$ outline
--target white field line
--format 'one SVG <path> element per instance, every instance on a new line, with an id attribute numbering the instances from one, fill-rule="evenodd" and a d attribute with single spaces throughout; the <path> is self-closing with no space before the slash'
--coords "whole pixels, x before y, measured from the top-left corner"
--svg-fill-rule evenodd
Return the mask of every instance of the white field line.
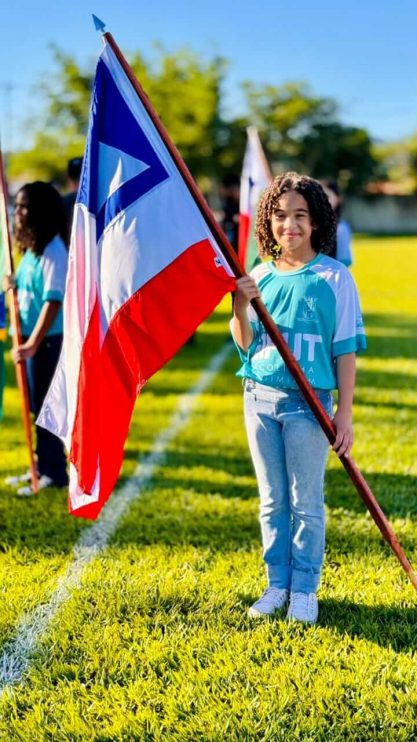
<path id="1" fill-rule="evenodd" d="M 48 602 L 37 607 L 30 613 L 25 615 L 20 622 L 15 637 L 6 643 L 0 656 L 0 699 L 15 684 L 21 681 L 25 672 L 28 668 L 31 657 L 47 632 L 51 623 L 64 603 L 71 598 L 73 591 L 80 588 L 83 575 L 87 566 L 104 550 L 122 518 L 133 501 L 140 496 L 142 488 L 150 481 L 156 470 L 163 462 L 168 445 L 188 422 L 198 398 L 210 384 L 213 378 L 221 368 L 232 349 L 232 345 L 228 342 L 212 360 L 188 393 L 181 395 L 176 409 L 167 428 L 158 435 L 149 454 L 137 466 L 134 474 L 116 494 L 108 502 L 104 508 L 98 521 L 84 531 L 73 551 L 73 560 L 59 580 L 56 588 Z"/>

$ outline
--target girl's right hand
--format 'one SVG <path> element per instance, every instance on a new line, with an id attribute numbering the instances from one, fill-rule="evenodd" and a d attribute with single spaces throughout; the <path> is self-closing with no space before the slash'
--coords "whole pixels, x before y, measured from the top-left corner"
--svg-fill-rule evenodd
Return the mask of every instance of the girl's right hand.
<path id="1" fill-rule="evenodd" d="M 236 282 L 236 290 L 234 302 L 234 308 L 235 314 L 239 314 L 239 312 L 246 310 L 251 300 L 257 298 L 262 298 L 258 287 L 254 279 L 248 275 L 239 278 Z"/>

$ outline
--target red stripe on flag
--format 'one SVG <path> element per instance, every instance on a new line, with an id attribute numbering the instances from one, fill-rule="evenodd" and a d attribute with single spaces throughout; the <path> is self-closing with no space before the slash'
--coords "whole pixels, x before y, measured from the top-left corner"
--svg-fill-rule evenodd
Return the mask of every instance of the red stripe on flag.
<path id="1" fill-rule="evenodd" d="M 74 431 L 90 429 L 96 441 L 84 439 L 81 460 L 71 459 L 78 470 L 82 460 L 89 458 L 89 464 L 82 466 L 90 472 L 97 460 L 97 448 L 100 473 L 100 500 L 72 511 L 76 515 L 89 518 L 95 518 L 112 492 L 122 464 L 124 444 L 128 433 L 136 397 L 144 383 L 176 353 L 203 320 L 207 318 L 226 293 L 235 289 L 235 278 L 228 275 L 223 267 L 215 265 L 215 253 L 207 239 L 193 245 L 134 294 L 119 310 L 110 324 L 93 378 L 99 390 L 100 403 L 96 409 L 96 418 L 87 426 L 77 421 L 90 412 L 91 404 L 80 396 Z M 81 454 L 80 441 L 73 440 L 72 451 Z"/>
<path id="2" fill-rule="evenodd" d="M 247 254 L 250 230 L 251 221 L 250 216 L 246 214 L 240 213 L 239 218 L 239 224 L 238 247 L 238 257 L 240 262 L 242 266 L 246 267 Z"/>

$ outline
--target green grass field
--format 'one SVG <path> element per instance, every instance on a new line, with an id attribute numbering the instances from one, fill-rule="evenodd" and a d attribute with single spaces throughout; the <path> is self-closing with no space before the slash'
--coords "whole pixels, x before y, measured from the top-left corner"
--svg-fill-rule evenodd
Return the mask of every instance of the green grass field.
<path id="1" fill-rule="evenodd" d="M 187 425 L 168 446 L 166 460 L 120 522 L 107 547 L 91 561 L 31 653 L 30 663 L 20 682 L 4 690 L 0 703 L 0 739 L 8 742 L 144 740 L 202 741 L 245 740 L 333 742 L 352 740 L 416 741 L 417 735 L 417 595 L 362 504 L 334 454 L 330 456 L 326 484 L 328 527 L 326 563 L 320 593 L 319 624 L 311 629 L 279 619 L 252 623 L 245 611 L 265 586 L 257 516 L 257 494 L 243 429 L 240 381 L 233 376 L 239 362 L 234 352 L 199 401 Z M 354 274 L 360 291 L 370 350 L 360 357 L 356 398 L 354 458 L 370 484 L 412 562 L 417 566 L 417 259 L 417 238 L 356 238 Z M 65 492 L 50 491 L 22 501 L 0 483 L 0 641 L 7 650 L 23 618 L 48 602 L 74 558 L 73 548 L 90 524 L 67 515 Z M 139 399 L 126 450 L 120 486 L 133 475 L 137 462 L 151 452 L 155 436 L 167 426 L 177 404 L 228 337 L 229 298 L 199 331 L 194 346 L 188 346 L 152 380 Z M 17 393 L 9 363 L 4 420 L 0 428 L 0 479 L 26 466 Z"/>

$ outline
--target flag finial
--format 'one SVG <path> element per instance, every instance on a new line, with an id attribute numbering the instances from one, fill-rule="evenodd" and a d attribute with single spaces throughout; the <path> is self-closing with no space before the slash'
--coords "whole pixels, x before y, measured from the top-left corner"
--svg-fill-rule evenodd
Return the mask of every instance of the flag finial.
<path id="1" fill-rule="evenodd" d="M 105 29 L 105 23 L 102 22 L 98 17 L 93 14 L 92 13 L 93 20 L 95 27 L 96 31 L 98 31 L 102 33 L 104 33 Z"/>

